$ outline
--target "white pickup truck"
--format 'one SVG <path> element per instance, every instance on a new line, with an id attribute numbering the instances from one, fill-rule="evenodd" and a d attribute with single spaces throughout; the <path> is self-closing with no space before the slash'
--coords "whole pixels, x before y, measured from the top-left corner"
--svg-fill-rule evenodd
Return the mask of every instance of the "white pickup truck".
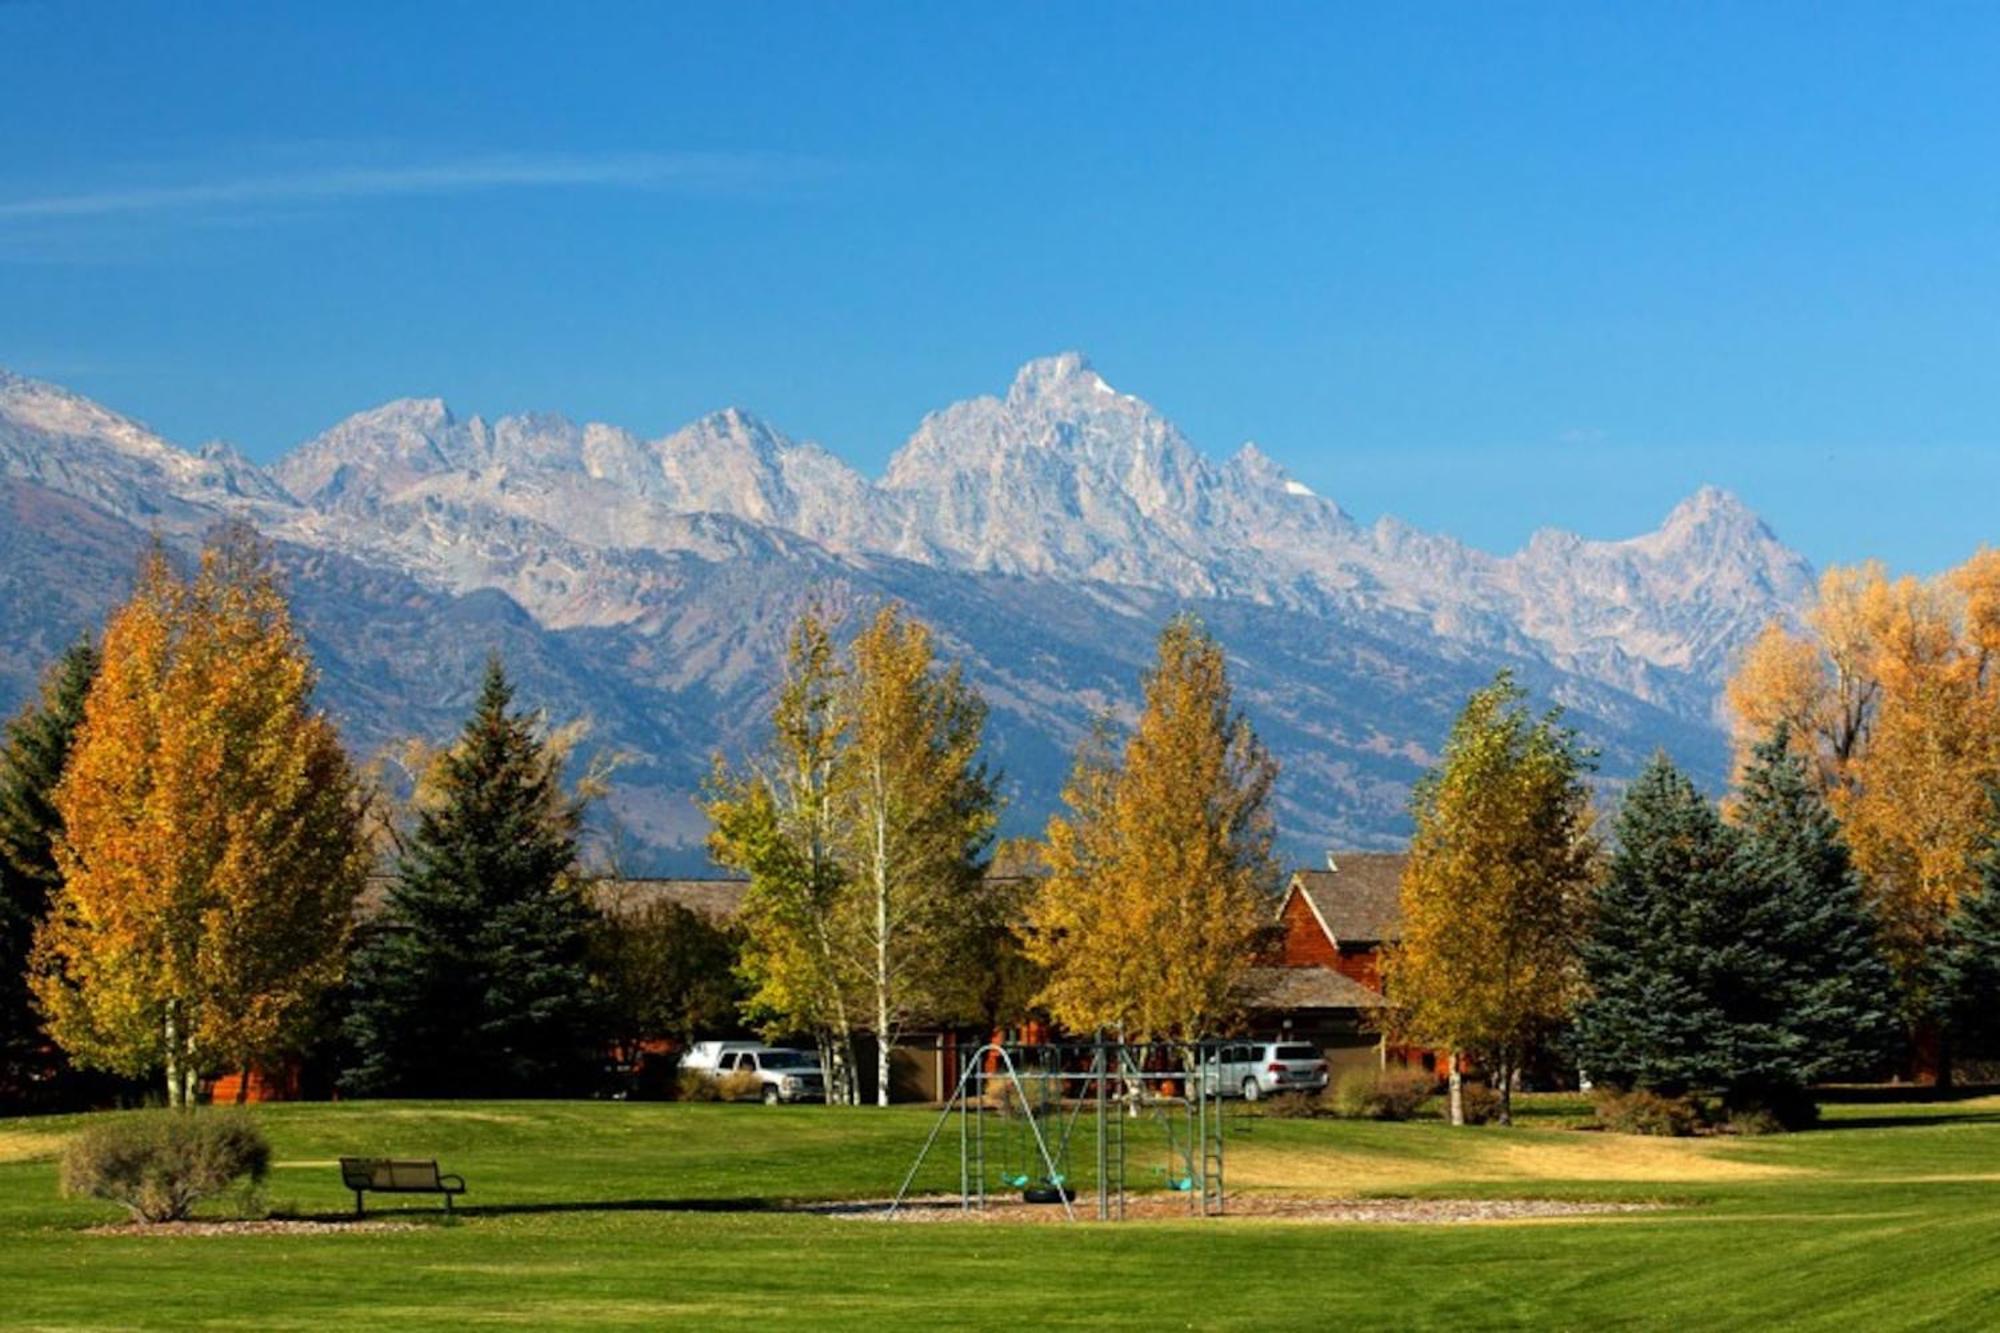
<path id="1" fill-rule="evenodd" d="M 767 1105 L 825 1100 L 825 1076 L 818 1060 L 812 1053 L 749 1042 L 705 1041 L 692 1044 L 681 1063 L 681 1068 L 718 1080 L 733 1074 L 753 1073 L 761 1085 L 761 1100 Z"/>

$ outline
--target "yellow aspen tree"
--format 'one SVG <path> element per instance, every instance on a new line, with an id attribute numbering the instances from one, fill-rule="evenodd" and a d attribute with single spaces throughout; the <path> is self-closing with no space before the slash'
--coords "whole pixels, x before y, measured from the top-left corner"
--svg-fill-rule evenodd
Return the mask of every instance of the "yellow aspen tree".
<path id="1" fill-rule="evenodd" d="M 53 1037 L 78 1063 L 132 1075 L 164 1071 L 170 1104 L 190 1105 L 201 1077 L 280 1056 L 302 1039 L 321 995 L 339 979 L 354 905 L 369 866 L 357 782 L 328 719 L 311 708 L 315 674 L 263 548 L 249 529 L 232 526 L 208 544 L 193 582 L 180 580 L 157 547 L 145 561 L 135 596 L 106 626 L 101 670 L 86 699 L 83 724 L 55 800 L 66 830 L 56 849 L 64 883 L 36 940 L 33 987 Z"/>
<path id="2" fill-rule="evenodd" d="M 1499 1093 L 1501 1123 L 1511 1122 L 1511 1080 L 1529 1051 L 1567 1017 L 1581 989 L 1579 949 L 1600 859 L 1590 798 L 1582 780 L 1590 761 L 1555 713 L 1532 719 L 1524 707 L 1525 692 L 1504 671 L 1492 685 L 1473 693 L 1447 740 L 1439 764 L 1418 783 L 1411 800 L 1415 826 L 1401 888 L 1403 939 L 1386 955 L 1384 973 L 1396 1033 L 1406 1041 L 1451 1052 L 1451 1121 L 1463 1124 L 1459 1056 L 1470 1053 L 1490 1071 Z"/>
<path id="3" fill-rule="evenodd" d="M 858 1016 L 876 1038 L 878 1105 L 890 1104 L 892 1050 L 897 1037 L 911 1021 L 941 1019 L 971 1009 L 975 978 L 969 965 L 979 952 L 985 858 L 998 817 L 995 784 L 979 758 L 986 708 L 955 666 L 939 669 L 930 630 L 892 604 L 882 607 L 856 637 L 837 694 L 846 739 L 834 771 L 833 797 L 847 883 L 848 939 L 861 950 L 853 970 L 865 977 L 866 1011 Z"/>
<path id="4" fill-rule="evenodd" d="M 1750 647 L 1725 689 L 1740 772 L 1754 748 L 1784 725 L 1796 751 L 1812 760 L 1822 783 L 1830 791 L 1846 779 L 1848 766 L 1865 742 L 1880 701 L 1879 661 L 1883 643 L 1898 617 L 1898 603 L 1916 592 L 1913 580 L 1892 584 L 1879 561 L 1829 569 L 1822 575 L 1816 601 L 1797 630 L 1774 621 Z"/>
<path id="5" fill-rule="evenodd" d="M 1047 824 L 1043 856 L 1049 870 L 1030 905 L 1023 949 L 1048 976 L 1040 998 L 1056 1021 L 1074 1030 L 1115 1029 L 1134 1039 L 1196 1039 L 1211 1035 L 1238 1015 L 1241 980 L 1268 928 L 1280 876 L 1273 850 L 1275 825 L 1268 804 L 1278 768 L 1233 700 L 1224 651 L 1193 616 L 1183 615 L 1168 623 L 1160 636 L 1156 665 L 1144 676 L 1142 713 L 1121 748 L 1102 727 L 1082 748 L 1064 794 L 1066 809 Z"/>
<path id="6" fill-rule="evenodd" d="M 764 750 L 736 770 L 717 755 L 702 800 L 710 822 L 709 849 L 717 863 L 750 877 L 741 918 L 744 934 L 742 968 L 750 993 L 746 1008 L 772 1032 L 812 1032 L 829 1076 L 829 1100 L 853 1102 L 859 1096 L 851 1016 L 865 979 L 854 972 L 855 949 L 846 935 L 852 916 L 841 911 L 847 876 L 840 854 L 833 785 L 847 727 L 834 698 L 842 675 L 828 615 L 819 607 L 807 607 L 790 629 L 783 682 L 772 710 L 772 734 Z"/>
<path id="7" fill-rule="evenodd" d="M 1906 1015 L 1920 1030 L 1934 1027 L 1932 969 L 1951 913 L 1978 881 L 1976 863 L 1987 812 L 1985 789 L 2000 776 L 2000 582 L 2000 552 L 1985 550 L 1937 579 L 1890 578 L 1878 563 L 1828 571 L 1800 633 L 1772 627 L 1747 655 L 1728 689 L 1739 752 L 1756 743 L 1777 720 L 1792 723 L 1795 743 L 1811 753 L 1848 839 L 1903 994 Z M 1949 1081 L 1949 1047 L 1940 1052 L 1939 1078 Z"/>

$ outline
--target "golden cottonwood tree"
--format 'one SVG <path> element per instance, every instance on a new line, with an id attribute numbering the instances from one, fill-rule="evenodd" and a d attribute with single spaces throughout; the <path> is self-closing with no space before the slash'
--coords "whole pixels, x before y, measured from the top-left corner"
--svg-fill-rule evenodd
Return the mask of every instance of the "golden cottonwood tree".
<path id="1" fill-rule="evenodd" d="M 1987 809 L 1985 791 L 2000 775 L 2000 551 L 1986 550 L 1935 580 L 1891 579 L 1878 563 L 1826 572 L 1818 601 L 1798 631 L 1774 625 L 1753 645 L 1727 689 L 1740 753 L 1761 740 L 1780 722 L 1789 724 L 1795 746 L 1813 758 L 1852 849 L 1913 1021 L 1933 1019 L 1930 978 L 1947 920 L 1962 896 L 1974 888 Z"/>
<path id="2" fill-rule="evenodd" d="M 910 1021 L 958 1016 L 976 1006 L 970 967 L 986 917 L 981 904 L 985 858 L 997 819 L 998 797 L 979 755 L 986 708 L 955 666 L 939 670 L 929 629 L 892 604 L 882 607 L 852 643 L 849 665 L 836 692 L 846 740 L 834 769 L 833 797 L 842 858 L 847 868 L 849 929 L 841 934 L 861 951 L 853 970 L 862 975 L 870 1003 L 863 1020 L 877 1039 L 877 1102 L 889 1105 L 892 1043 Z"/>
<path id="3" fill-rule="evenodd" d="M 1393 1023 L 1403 1039 L 1452 1052 L 1452 1122 L 1462 1123 L 1457 1055 L 1470 1052 L 1490 1070 L 1501 1096 L 1501 1122 L 1510 1122 L 1512 1076 L 1529 1050 L 1567 1016 L 1581 986 L 1578 952 L 1599 861 L 1589 796 L 1582 779 L 1590 761 L 1553 714 L 1531 719 L 1520 687 L 1504 672 L 1493 684 L 1474 693 L 1451 731 L 1439 764 L 1418 783 L 1411 800 L 1415 826 L 1402 883 L 1403 938 L 1385 959 L 1385 990 L 1395 1007 Z"/>
<path id="4" fill-rule="evenodd" d="M 1223 649 L 1191 615 L 1172 620 L 1159 637 L 1157 664 L 1144 677 L 1142 713 L 1121 750 L 1102 726 L 1082 748 L 1063 795 L 1067 809 L 1047 825 L 1043 856 L 1049 872 L 1030 904 L 1023 949 L 1048 975 L 1040 998 L 1057 1021 L 1074 1030 L 1120 1029 L 1130 1038 L 1202 1038 L 1236 1015 L 1239 983 L 1269 925 L 1279 879 L 1269 801 L 1277 767 L 1233 702 Z"/>
<path id="5" fill-rule="evenodd" d="M 279 1055 L 300 1038 L 321 994 L 339 978 L 354 903 L 367 871 L 357 783 L 330 723 L 310 705 L 316 677 L 261 544 L 247 528 L 230 528 L 209 544 L 193 582 L 182 582 L 158 548 L 145 561 L 137 592 L 106 626 L 101 669 L 86 699 L 83 725 L 55 799 L 65 827 L 56 853 L 65 881 L 36 940 L 33 987 L 52 1035 L 78 1063 L 134 1075 L 164 1070 L 170 1103 L 189 1105 L 201 1076 Z"/>

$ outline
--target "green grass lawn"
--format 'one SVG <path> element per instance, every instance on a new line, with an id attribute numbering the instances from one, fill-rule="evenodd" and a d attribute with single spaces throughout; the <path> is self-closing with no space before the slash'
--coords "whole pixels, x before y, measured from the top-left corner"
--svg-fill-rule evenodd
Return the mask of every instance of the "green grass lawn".
<path id="1" fill-rule="evenodd" d="M 896 1225 L 717 1206 L 726 1202 L 882 1196 L 892 1191 L 931 1122 L 925 1111 L 605 1103 L 359 1103 L 270 1107 L 259 1113 L 277 1149 L 267 1203 L 278 1215 L 342 1215 L 351 1207 L 333 1163 L 342 1154 L 434 1155 L 471 1184 L 459 1222 L 446 1226 L 427 1200 L 383 1200 L 380 1214 L 423 1224 L 418 1229 L 327 1235 L 97 1236 L 85 1228 L 119 1218 L 116 1208 L 56 1198 L 54 1152 L 77 1118 L 0 1121 L 0 1325 L 12 1328 L 217 1327 L 259 1329 L 849 1325 L 888 1327 L 1064 1325 L 1365 1328 L 2000 1328 L 2000 1097 L 1952 1102 L 1836 1105 L 1823 1129 L 1760 1140 L 1644 1141 L 1564 1128 L 1582 1109 L 1573 1101 L 1531 1102 L 1522 1129 L 1278 1120 L 1239 1121 L 1228 1147 L 1237 1188 L 1328 1197 L 1365 1194 L 1661 1200 L 1667 1211 L 1590 1218 L 1449 1226 L 1330 1225 L 1246 1219 L 1096 1226 Z M 924 1183 L 941 1189 L 956 1182 L 955 1143 Z M 1135 1180 L 1164 1148 L 1134 1131 Z"/>

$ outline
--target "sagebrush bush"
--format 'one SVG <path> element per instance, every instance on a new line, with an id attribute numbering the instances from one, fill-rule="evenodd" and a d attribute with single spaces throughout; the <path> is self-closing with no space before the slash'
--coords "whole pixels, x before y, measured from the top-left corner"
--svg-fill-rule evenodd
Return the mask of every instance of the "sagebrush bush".
<path id="1" fill-rule="evenodd" d="M 1316 1092 L 1285 1092 L 1264 1097 L 1258 1104 L 1261 1113 L 1268 1117 L 1283 1119 L 1312 1119 L 1336 1114 L 1324 1095 Z"/>
<path id="2" fill-rule="evenodd" d="M 65 1196 L 103 1199 L 123 1205 L 136 1221 L 155 1223 L 186 1219 L 200 1201 L 225 1193 L 240 1181 L 253 1189 L 264 1181 L 270 1166 L 270 1147 L 254 1120 L 242 1112 L 153 1110 L 121 1114 L 91 1126 L 68 1142 L 61 1160 L 60 1185 Z"/>
<path id="3" fill-rule="evenodd" d="M 1355 1070 L 1342 1075 L 1332 1089 L 1333 1112 L 1343 1118 L 1399 1121 L 1411 1119 L 1436 1092 L 1436 1080 L 1430 1075 L 1417 1070 L 1386 1069 L 1382 1070 Z"/>
<path id="4" fill-rule="evenodd" d="M 1608 1091 L 1598 1094 L 1595 1103 L 1595 1115 L 1599 1126 L 1612 1132 L 1636 1135 L 1675 1137 L 1692 1136 L 1708 1125 L 1706 1109 L 1695 1098 L 1683 1096 L 1671 1097 L 1641 1089 L 1627 1092 Z"/>
<path id="5" fill-rule="evenodd" d="M 724 1075 L 716 1082 L 720 1098 L 726 1101 L 755 1100 L 761 1097 L 764 1085 L 762 1080 L 754 1070 L 734 1070 Z"/>
<path id="6" fill-rule="evenodd" d="M 1485 1083 L 1463 1083 L 1460 1092 L 1461 1112 L 1465 1125 L 1486 1125 L 1498 1119 L 1501 1100 L 1499 1092 Z"/>
<path id="7" fill-rule="evenodd" d="M 678 1072 L 675 1083 L 675 1095 L 678 1100 L 693 1102 L 715 1102 L 721 1099 L 721 1090 L 717 1080 L 705 1073 L 694 1069 L 683 1069 Z"/>

